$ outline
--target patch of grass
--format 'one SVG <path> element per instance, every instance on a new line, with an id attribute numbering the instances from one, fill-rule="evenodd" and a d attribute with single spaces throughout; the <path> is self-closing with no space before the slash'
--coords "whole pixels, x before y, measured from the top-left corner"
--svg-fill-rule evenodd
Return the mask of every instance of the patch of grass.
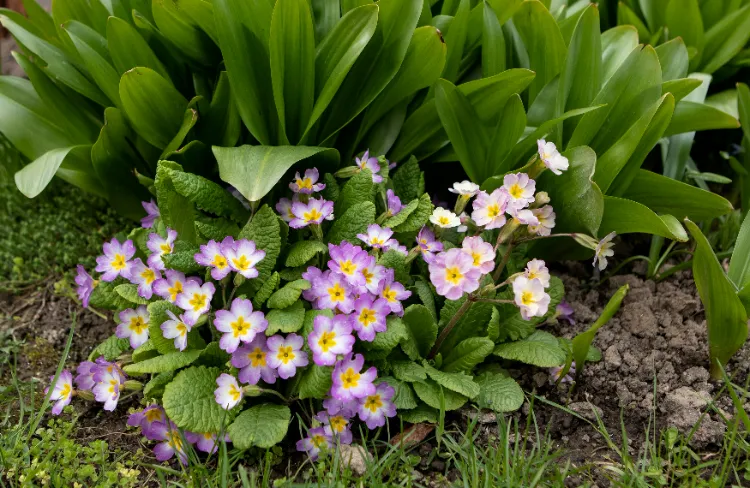
<path id="1" fill-rule="evenodd" d="M 0 291 L 5 290 L 15 291 L 35 281 L 51 276 L 63 274 L 80 262 L 90 268 L 94 264 L 96 255 L 101 254 L 101 243 L 129 223 L 117 215 L 106 202 L 56 178 L 43 193 L 34 199 L 29 199 L 18 191 L 13 180 L 13 174 L 24 165 L 20 156 L 0 135 L 0 227 L 3 231 L 0 235 Z"/>

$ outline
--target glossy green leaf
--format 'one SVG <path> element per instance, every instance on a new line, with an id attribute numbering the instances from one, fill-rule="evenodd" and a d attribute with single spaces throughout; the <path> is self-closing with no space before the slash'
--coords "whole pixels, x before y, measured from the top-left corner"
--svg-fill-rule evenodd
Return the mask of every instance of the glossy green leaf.
<path id="1" fill-rule="evenodd" d="M 542 89 L 546 85 L 561 72 L 565 63 L 566 53 L 566 45 L 557 23 L 552 15 L 541 2 L 535 0 L 524 2 L 513 17 L 513 21 L 522 39 L 529 58 L 529 68 L 536 73 L 536 77 L 529 87 L 529 104 L 531 104 Z"/>
<path id="2" fill-rule="evenodd" d="M 460 64 L 464 54 L 470 20 L 470 0 L 461 0 L 456 2 L 457 8 L 452 21 L 445 37 L 447 48 L 446 62 L 441 77 L 442 78 L 452 82 L 456 82 L 458 77 Z"/>
<path id="3" fill-rule="evenodd" d="M 502 26 L 495 11 L 487 1 L 483 0 L 483 10 L 482 57 L 482 71 L 483 77 L 489 77 L 505 71 L 507 65 L 506 58 L 506 44 Z"/>
<path id="4" fill-rule="evenodd" d="M 305 133 L 309 133 L 322 114 L 326 110 L 341 86 L 352 67 L 372 38 L 378 22 L 378 7 L 374 5 L 367 5 L 355 9 L 345 14 L 316 49 L 315 74 L 315 85 L 316 103 Z"/>
<path id="5" fill-rule="evenodd" d="M 341 18 L 340 0 L 311 0 L 311 6 L 315 22 L 315 36 L 318 43 L 326 36 Z"/>
<path id="6" fill-rule="evenodd" d="M 618 25 L 622 26 L 625 25 L 630 25 L 636 27 L 639 38 L 644 39 L 648 39 L 650 36 L 649 28 L 631 8 L 623 2 L 618 2 L 617 15 Z"/>
<path id="7" fill-rule="evenodd" d="M 365 109 L 380 93 L 396 75 L 404 59 L 421 11 L 422 2 L 418 0 L 381 0 L 377 3 L 378 21 L 372 38 L 355 62 L 335 95 L 321 121 L 321 128 L 318 138 L 323 141 L 340 130 Z"/>
<path id="8" fill-rule="evenodd" d="M 662 85 L 662 92 L 665 93 L 669 92 L 673 94 L 675 101 L 680 101 L 697 89 L 701 84 L 700 80 L 692 78 L 682 78 L 677 80 L 665 81 Z"/>
<path id="9" fill-rule="evenodd" d="M 219 54 L 219 50 L 207 34 L 194 23 L 177 4 L 175 0 L 152 0 L 151 3 L 154 22 L 163 36 L 180 49 L 181 54 L 188 57 L 193 62 L 203 66 L 210 66 L 216 63 Z"/>
<path id="10" fill-rule="evenodd" d="M 138 67 L 127 72 L 122 76 L 119 86 L 119 93 L 122 103 L 122 107 L 131 125 L 141 137 L 158 148 L 166 148 L 179 130 L 183 121 L 183 117 L 188 105 L 187 100 L 173 87 L 171 83 L 149 68 Z"/>
<path id="11" fill-rule="evenodd" d="M 746 5 L 741 9 L 729 14 L 710 28 L 705 34 L 705 47 L 703 53 L 702 62 L 698 70 L 703 73 L 712 74 L 732 59 L 747 43 L 750 38 L 750 5 Z"/>
<path id="12" fill-rule="evenodd" d="M 99 87 L 114 105 L 118 107 L 121 105 L 119 91 L 119 86 L 120 76 L 111 64 L 109 60 L 103 57 L 101 50 L 77 35 L 76 31 L 91 29 L 82 24 L 76 24 L 72 21 L 64 27 L 68 33 L 69 37 L 75 46 L 89 73 Z M 91 36 L 99 36 L 96 32 L 92 30 Z M 100 36 L 103 41 L 105 39 Z"/>
<path id="13" fill-rule="evenodd" d="M 682 38 L 678 37 L 656 47 L 656 51 L 662 68 L 662 79 L 664 82 L 686 77 L 688 73 L 689 61 L 688 51 Z"/>
<path id="14" fill-rule="evenodd" d="M 203 32 L 207 34 L 217 46 L 219 42 L 213 6 L 213 3 L 206 0 L 175 0 L 178 8 L 189 17 L 192 22 L 200 28 Z"/>
<path id="15" fill-rule="evenodd" d="M 658 215 L 644 205 L 634 201 L 615 197 L 604 196 L 604 211 L 599 231 L 599 235 L 606 235 L 613 231 L 618 234 L 637 233 L 644 233 L 656 235 L 683 242 L 687 241 L 688 237 L 683 227 L 677 219 L 671 215 Z"/>
<path id="16" fill-rule="evenodd" d="M 496 127 L 487 151 L 487 168 L 492 175 L 496 175 L 503 174 L 509 171 L 513 162 L 508 156 L 516 145 L 523 134 L 526 127 L 527 120 L 523 104 L 519 95 L 513 95 L 508 100 L 503 108 L 499 121 Z"/>
<path id="17" fill-rule="evenodd" d="M 312 112 L 315 92 L 315 47 L 314 28 L 311 11 L 307 0 L 278 0 L 274 9 L 271 24 L 270 51 L 271 75 L 274 99 L 281 128 L 285 130 L 286 138 L 293 143 L 299 142 Z"/>
<path id="18" fill-rule="evenodd" d="M 314 157 L 327 165 L 336 166 L 338 162 L 338 152 L 334 149 L 328 148 L 297 146 L 254 146 L 245 145 L 237 147 L 222 147 L 214 146 L 212 149 L 218 163 L 220 178 L 233 186 L 247 199 L 252 202 L 257 201 L 267 194 L 294 164 L 306 159 Z"/>
<path id="19" fill-rule="evenodd" d="M 702 57 L 702 53 L 705 43 L 704 28 L 699 5 L 699 0 L 670 0 L 666 10 L 666 24 L 669 30 L 670 37 L 680 37 L 687 47 L 696 51 L 696 53 L 690 62 L 691 70 L 694 70 L 699 64 Z"/>
<path id="20" fill-rule="evenodd" d="M 622 25 L 608 30 L 603 33 L 601 38 L 602 46 L 602 58 L 603 82 L 605 83 L 611 78 L 621 65 L 638 45 L 638 34 L 636 29 L 631 25 Z"/>
<path id="21" fill-rule="evenodd" d="M 168 80 L 169 76 L 166 69 L 143 37 L 130 23 L 116 17 L 109 17 L 107 24 L 107 41 L 109 52 L 117 72 L 121 75 L 135 67 L 146 67 L 153 70 Z"/>
<path id="22" fill-rule="evenodd" d="M 476 112 L 467 98 L 449 81 L 441 79 L 435 84 L 435 94 L 436 106 L 441 122 L 464 169 L 472 181 L 483 181 L 494 173 L 487 163 L 487 154 L 489 142 L 489 137 Z"/>
<path id="23" fill-rule="evenodd" d="M 737 288 L 741 289 L 750 284 L 750 218 L 747 213 L 745 217 L 737 238 L 730 262 L 728 276 Z"/>
<path id="24" fill-rule="evenodd" d="M 693 272 L 696 285 L 705 309 L 708 332 L 710 363 L 711 373 L 714 378 L 718 378 L 721 374 L 721 369 L 715 362 L 719 361 L 724 366 L 731 357 L 744 343 L 748 335 L 748 315 L 741 301 L 738 297 L 736 288 L 725 274 L 708 241 L 698 227 L 691 220 L 686 220 L 686 225 L 690 233 L 696 241 L 696 247 L 693 257 Z"/>
<path id="25" fill-rule="evenodd" d="M 269 34 L 272 15 L 272 4 L 266 1 L 246 2 L 231 0 L 214 0 L 213 4 L 219 41 L 233 95 L 243 122 L 254 137 L 263 145 L 274 144 L 277 140 L 278 119 L 273 101 L 273 93 L 270 70 L 265 68 L 270 66 L 269 51 Z"/>
<path id="26" fill-rule="evenodd" d="M 43 191 L 55 175 L 85 190 L 101 196 L 106 196 L 91 166 L 90 157 L 90 146 L 71 146 L 51 150 L 44 154 L 27 165 L 15 174 L 15 182 L 19 190 L 27 197 L 33 198 Z"/>
<path id="27" fill-rule="evenodd" d="M 718 109 L 704 103 L 699 103 L 686 100 L 682 100 L 677 104 L 670 124 L 665 133 L 666 136 L 677 134 L 707 130 L 720 129 L 735 129 L 740 127 L 739 121 L 733 116 Z"/>
<path id="28" fill-rule="evenodd" d="M 718 195 L 664 176 L 644 170 L 639 170 L 632 183 L 622 196 L 627 199 L 642 203 L 656 212 L 664 214 L 670 214 L 679 219 L 686 217 L 698 221 L 712 219 L 731 212 L 733 208 L 730 202 Z"/>
<path id="29" fill-rule="evenodd" d="M 221 72 L 208 110 L 201 113 L 202 120 L 198 128 L 202 140 L 209 144 L 227 147 L 231 147 L 236 144 L 240 136 L 242 123 L 232 94 L 228 76 L 225 72 Z"/>

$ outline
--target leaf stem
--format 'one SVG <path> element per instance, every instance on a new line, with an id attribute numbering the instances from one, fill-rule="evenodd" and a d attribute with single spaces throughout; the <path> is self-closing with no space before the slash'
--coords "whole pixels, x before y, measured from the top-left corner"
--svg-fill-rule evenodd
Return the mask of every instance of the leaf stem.
<path id="1" fill-rule="evenodd" d="M 475 299 L 472 295 L 469 295 L 465 301 L 454 315 L 438 337 L 433 347 L 428 356 L 428 359 L 432 359 L 438 352 L 444 341 L 459 321 L 468 310 Z"/>

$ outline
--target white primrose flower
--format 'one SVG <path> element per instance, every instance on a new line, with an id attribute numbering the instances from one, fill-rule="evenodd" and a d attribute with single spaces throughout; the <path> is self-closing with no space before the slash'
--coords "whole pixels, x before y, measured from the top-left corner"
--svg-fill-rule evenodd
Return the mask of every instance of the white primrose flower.
<path id="1" fill-rule="evenodd" d="M 567 170 L 569 167 L 569 162 L 567 158 L 561 155 L 553 142 L 547 142 L 544 138 L 537 141 L 539 156 L 547 168 L 557 175 L 561 175 L 563 171 Z"/>
<path id="2" fill-rule="evenodd" d="M 460 226 L 461 224 L 460 218 L 452 212 L 446 209 L 441 207 L 436 207 L 430 217 L 430 222 L 442 228 L 451 228 Z"/>
<path id="3" fill-rule="evenodd" d="M 555 226 L 556 213 L 553 211 L 553 207 L 549 205 L 545 205 L 545 206 L 531 210 L 534 215 L 537 219 L 539 223 L 538 225 L 530 225 L 528 229 L 530 233 L 545 237 L 551 235 L 551 231 Z"/>
<path id="4" fill-rule="evenodd" d="M 523 275 L 529 280 L 538 279 L 546 289 L 550 286 L 550 273 L 543 260 L 535 259 L 530 260 L 528 263 Z"/>
<path id="5" fill-rule="evenodd" d="M 604 237 L 598 244 L 595 249 L 595 253 L 593 265 L 597 267 L 597 261 L 599 270 L 604 270 L 607 266 L 608 262 L 606 258 L 614 256 L 613 248 L 614 244 L 612 241 L 616 235 L 615 231 Z"/>
<path id="6" fill-rule="evenodd" d="M 226 373 L 222 373 L 216 380 L 218 386 L 214 393 L 216 402 L 223 408 L 226 410 L 230 410 L 239 404 L 243 397 L 243 390 L 238 383 L 235 377 Z"/>
<path id="7" fill-rule="evenodd" d="M 119 317 L 120 321 L 116 329 L 116 336 L 119 338 L 128 338 L 131 346 L 134 350 L 139 347 L 149 339 L 149 314 L 146 306 L 141 305 L 135 309 L 126 309 L 119 313 Z"/>
<path id="8" fill-rule="evenodd" d="M 503 183 L 503 187 L 510 197 L 508 207 L 511 209 L 519 210 L 528 207 L 530 203 L 534 202 L 536 186 L 535 180 L 529 178 L 526 173 L 518 173 L 514 174 L 508 174 L 504 176 Z"/>
<path id="9" fill-rule="evenodd" d="M 449 189 L 449 192 L 460 195 L 467 196 L 472 196 L 476 195 L 479 191 L 479 185 L 467 180 L 460 182 L 455 182 L 452 188 Z"/>
<path id="10" fill-rule="evenodd" d="M 513 287 L 515 303 L 519 307 L 521 315 L 524 320 L 528 320 L 532 317 L 543 317 L 547 312 L 550 301 L 550 296 L 544 291 L 544 286 L 540 280 L 536 279 L 531 280 L 524 276 L 518 276 L 513 282 Z"/>

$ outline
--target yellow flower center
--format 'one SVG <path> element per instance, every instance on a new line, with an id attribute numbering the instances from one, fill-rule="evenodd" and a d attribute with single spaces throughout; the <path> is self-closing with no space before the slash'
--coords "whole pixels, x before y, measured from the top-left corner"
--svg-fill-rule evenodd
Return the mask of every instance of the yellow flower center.
<path id="1" fill-rule="evenodd" d="M 244 316 L 240 316 L 235 322 L 230 323 L 231 328 L 233 329 L 234 337 L 238 337 L 245 334 L 250 328 L 252 323 L 245 321 Z"/>
<path id="2" fill-rule="evenodd" d="M 396 300 L 396 291 L 392 290 L 389 286 L 385 286 L 381 294 L 381 297 L 385 299 L 389 302 L 395 302 Z"/>
<path id="3" fill-rule="evenodd" d="M 183 322 L 179 322 L 176 327 L 177 331 L 178 331 L 180 336 L 185 336 L 187 332 L 187 327 Z"/>
<path id="4" fill-rule="evenodd" d="M 181 282 L 179 281 L 175 281 L 172 287 L 168 288 L 168 293 L 170 294 L 171 300 L 172 301 L 174 302 L 179 294 L 183 291 L 183 287 Z"/>
<path id="5" fill-rule="evenodd" d="M 324 331 L 321 335 L 318 341 L 319 346 L 323 352 L 328 352 L 329 349 L 336 346 L 336 334 L 332 331 Z"/>
<path id="6" fill-rule="evenodd" d="M 140 276 L 145 280 L 146 284 L 151 284 L 152 282 L 156 280 L 156 276 L 155 272 L 151 269 L 150 268 L 146 268 L 143 272 L 141 272 Z"/>
<path id="7" fill-rule="evenodd" d="M 305 178 L 301 179 L 297 179 L 296 182 L 297 184 L 300 189 L 312 189 L 312 182 L 310 178 Z"/>
<path id="8" fill-rule="evenodd" d="M 377 412 L 379 409 L 383 407 L 383 402 L 379 394 L 368 396 L 364 404 L 364 407 L 369 410 L 373 413 Z"/>
<path id="9" fill-rule="evenodd" d="M 328 291 L 331 301 L 336 302 L 345 300 L 345 289 L 339 283 L 335 283 L 332 287 L 328 288 L 327 292 Z"/>
<path id="10" fill-rule="evenodd" d="M 161 410 L 157 408 L 153 408 L 146 411 L 145 414 L 146 420 L 150 423 L 157 421 L 161 421 L 163 419 Z"/>
<path id="11" fill-rule="evenodd" d="M 148 322 L 147 324 L 144 319 L 140 316 L 134 316 L 130 320 L 129 328 L 137 334 L 141 334 L 148 326 Z"/>
<path id="12" fill-rule="evenodd" d="M 360 313 L 358 321 L 365 327 L 367 327 L 371 324 L 375 322 L 377 318 L 375 310 L 371 309 L 364 308 Z"/>
<path id="13" fill-rule="evenodd" d="M 445 216 L 442 216 L 438 218 L 438 220 L 439 224 L 445 226 L 450 224 L 450 220 L 449 218 Z"/>
<path id="14" fill-rule="evenodd" d="M 120 271 L 126 267 L 126 259 L 124 255 L 120 254 L 116 254 L 114 258 L 111 262 L 111 267 L 116 270 Z"/>
<path id="15" fill-rule="evenodd" d="M 521 186 L 516 183 L 511 186 L 509 190 L 509 194 L 514 198 L 517 199 L 522 197 L 524 190 Z"/>
<path id="16" fill-rule="evenodd" d="M 462 280 L 463 276 L 458 267 L 449 267 L 451 268 L 446 268 L 445 273 L 445 280 L 454 285 L 458 285 Z"/>
<path id="17" fill-rule="evenodd" d="M 177 451 L 181 451 L 182 449 L 182 440 L 178 431 L 172 431 L 168 434 L 169 436 L 169 443 L 173 449 Z"/>
<path id="18" fill-rule="evenodd" d="M 278 351 L 277 358 L 279 360 L 284 364 L 288 364 L 291 361 L 296 357 L 295 353 L 293 351 L 293 346 L 281 346 Z"/>
<path id="19" fill-rule="evenodd" d="M 347 427 L 348 421 L 344 417 L 340 416 L 334 416 L 329 418 L 329 424 L 333 432 L 341 432 Z"/>
<path id="20" fill-rule="evenodd" d="M 534 271 L 528 271 L 527 274 L 527 278 L 530 280 L 537 278 L 538 278 L 538 274 Z"/>
<path id="21" fill-rule="evenodd" d="M 481 263 L 481 256 L 480 254 L 476 252 L 472 252 L 471 257 L 472 255 L 473 261 L 473 265 L 475 266 L 479 266 Z"/>
<path id="22" fill-rule="evenodd" d="M 303 219 L 307 222 L 314 222 L 319 220 L 322 218 L 322 214 L 317 208 L 313 208 L 303 213 Z"/>
<path id="23" fill-rule="evenodd" d="M 72 390 L 71 385 L 67 383 L 65 383 L 59 394 L 61 399 L 67 399 L 70 394 L 71 394 Z"/>
<path id="24" fill-rule="evenodd" d="M 210 440 L 213 439 L 213 434 L 209 432 L 205 432 L 204 434 L 203 432 L 203 436 L 206 440 Z"/>
<path id="25" fill-rule="evenodd" d="M 382 245 L 384 244 L 384 240 L 378 237 L 372 237 L 370 240 L 370 244 L 373 246 L 378 245 Z"/>
<path id="26" fill-rule="evenodd" d="M 172 249 L 171 245 L 167 243 L 165 243 L 160 245 L 160 248 L 163 254 L 167 254 L 171 253 Z"/>
<path id="27" fill-rule="evenodd" d="M 357 271 L 357 267 L 351 260 L 347 260 L 345 261 L 339 263 L 339 264 L 341 272 L 347 275 L 350 275 Z"/>
<path id="28" fill-rule="evenodd" d="M 118 383 L 118 381 L 117 380 L 113 378 L 114 379 L 110 379 L 110 385 L 108 389 L 108 391 L 112 394 L 116 393 L 115 392 L 116 387 Z"/>
<path id="29" fill-rule="evenodd" d="M 360 374 L 356 372 L 350 367 L 340 376 L 342 384 L 343 389 L 355 388 L 357 387 L 361 376 Z"/>
<path id="30" fill-rule="evenodd" d="M 534 302 L 533 297 L 533 293 L 529 291 L 524 291 L 521 295 L 521 300 L 522 304 L 527 306 L 533 303 Z"/>
<path id="31" fill-rule="evenodd" d="M 325 436 L 318 434 L 311 437 L 311 442 L 315 448 L 319 449 L 327 445 L 327 441 Z"/>
<path id="32" fill-rule="evenodd" d="M 219 269 L 223 269 L 228 266 L 228 265 L 227 261 L 225 257 L 219 254 L 216 254 L 211 264 L 217 268 Z"/>
<path id="33" fill-rule="evenodd" d="M 500 215 L 500 209 L 498 205 L 496 204 L 492 204 L 488 206 L 487 207 L 488 216 L 492 218 L 496 217 Z"/>
<path id="34" fill-rule="evenodd" d="M 199 311 L 206 306 L 207 300 L 207 295 L 198 293 L 194 293 L 192 298 L 188 302 L 191 306 L 194 312 L 198 312 Z"/>
<path id="35" fill-rule="evenodd" d="M 255 368 L 262 367 L 266 367 L 266 353 L 260 347 L 256 347 L 253 351 L 248 354 L 248 357 L 251 361 L 251 365 Z"/>
<path id="36" fill-rule="evenodd" d="M 244 255 L 243 255 L 238 258 L 234 258 L 233 257 L 232 262 L 235 268 L 241 271 L 246 271 L 249 267 L 250 269 L 251 264 L 250 260 Z"/>
<path id="37" fill-rule="evenodd" d="M 234 384 L 230 384 L 228 393 L 231 398 L 235 402 L 239 400 L 241 396 L 241 392 Z"/>
<path id="38" fill-rule="evenodd" d="M 363 275 L 367 284 L 370 284 L 372 280 L 374 277 L 374 273 L 372 273 L 369 269 L 365 268 L 362 272 Z"/>

